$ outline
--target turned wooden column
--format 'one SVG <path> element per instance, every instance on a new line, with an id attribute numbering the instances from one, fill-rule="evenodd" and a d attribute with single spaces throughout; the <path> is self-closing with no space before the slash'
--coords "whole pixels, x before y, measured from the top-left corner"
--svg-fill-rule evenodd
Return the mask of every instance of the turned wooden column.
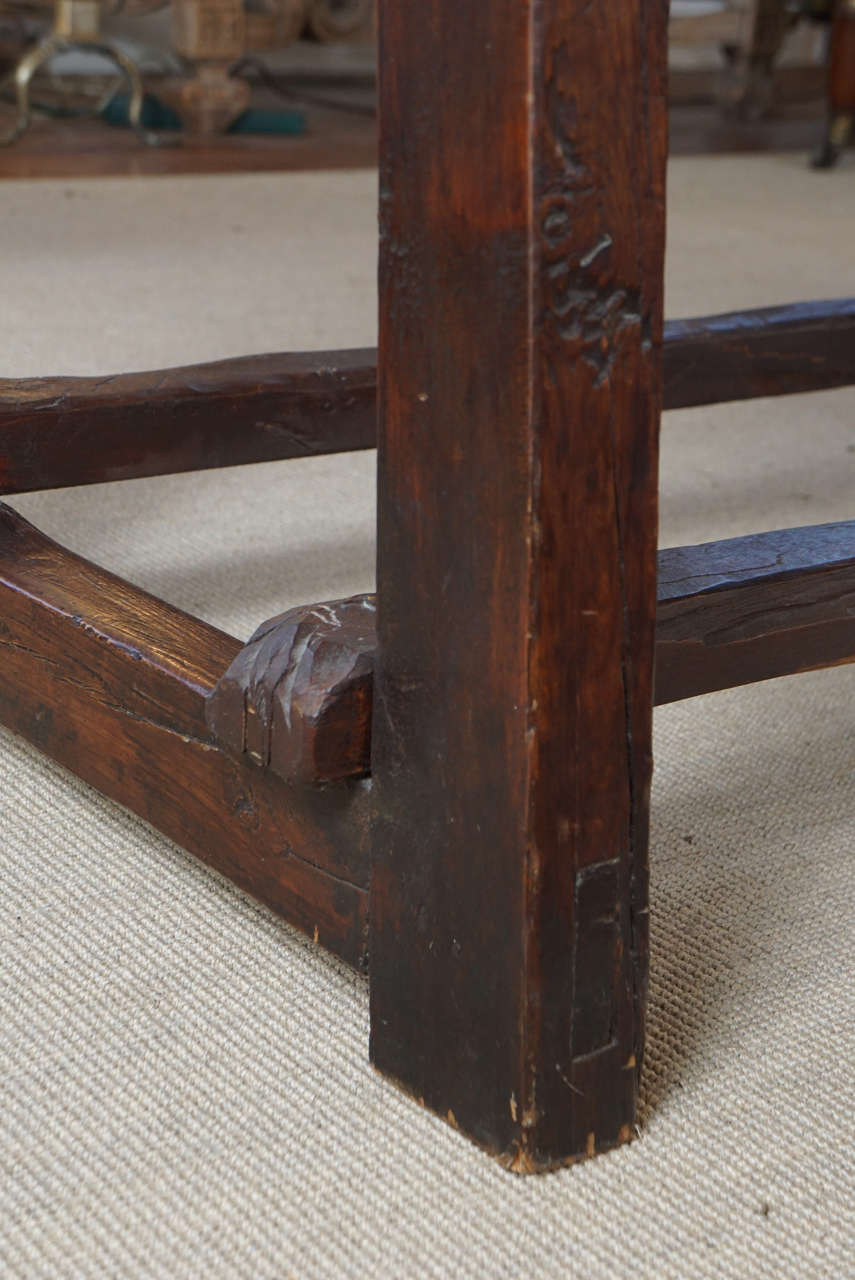
<path id="1" fill-rule="evenodd" d="M 647 981 L 647 851 L 654 626 L 666 139 L 666 3 L 657 0 L 429 0 L 411 6 L 388 1 L 379 8 L 381 86 L 378 641 L 372 756 L 375 811 L 370 902 L 371 1054 L 378 1068 L 518 1171 L 546 1168 L 625 1140 L 633 1133 Z"/>

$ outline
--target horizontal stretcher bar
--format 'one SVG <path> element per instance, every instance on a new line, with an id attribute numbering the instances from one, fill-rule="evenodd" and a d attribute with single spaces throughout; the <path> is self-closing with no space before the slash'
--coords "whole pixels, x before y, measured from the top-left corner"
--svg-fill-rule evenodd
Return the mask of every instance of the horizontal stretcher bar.
<path id="1" fill-rule="evenodd" d="M 119 802 L 357 968 L 364 963 L 368 875 L 368 788 L 360 782 L 321 789 L 288 787 L 271 772 L 257 769 L 219 748 L 205 721 L 206 698 L 241 648 L 240 642 L 58 546 L 9 508 L 0 504 L 0 721 L 113 800 Z"/>
<path id="2" fill-rule="evenodd" d="M 375 659 L 373 597 L 304 607 L 274 621 L 286 639 L 284 652 L 270 623 L 259 628 L 259 639 L 247 646 L 73 554 L 50 540 L 8 507 L 0 506 L 0 721 L 70 770 L 144 819 L 351 964 L 364 968 L 369 868 L 371 686 Z M 725 687 L 855 660 L 855 522 L 790 530 L 659 552 L 656 703 L 663 703 Z M 271 697 L 289 699 L 283 719 L 295 741 L 265 745 L 262 725 L 248 735 L 232 716 L 235 684 L 263 690 L 268 670 L 277 672 Z M 240 702 L 239 718 L 255 709 Z"/>
<path id="3" fill-rule="evenodd" d="M 170 370 L 99 377 L 0 380 L 0 495 L 371 448 L 376 444 L 376 350 L 365 350 L 253 356 Z M 855 298 L 758 310 L 666 323 L 663 353 L 664 408 L 669 409 L 832 388 L 855 383 Z"/>
<path id="4" fill-rule="evenodd" d="M 855 522 L 786 530 L 659 552 L 654 703 L 662 704 L 734 686 L 855 660 Z M 208 700 L 208 722 L 221 744 L 239 756 L 244 754 L 291 783 L 318 783 L 370 774 L 373 675 L 376 658 L 376 601 L 370 595 L 296 608 L 262 625 L 233 661 Z"/>

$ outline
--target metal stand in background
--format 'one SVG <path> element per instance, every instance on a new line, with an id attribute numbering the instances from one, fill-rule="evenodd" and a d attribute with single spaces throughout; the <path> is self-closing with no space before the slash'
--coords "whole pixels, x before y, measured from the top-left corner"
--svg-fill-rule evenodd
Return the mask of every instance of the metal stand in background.
<path id="1" fill-rule="evenodd" d="M 113 43 L 102 38 L 100 31 L 100 6 L 97 0 L 56 0 L 53 25 L 48 34 L 22 56 L 5 83 L 13 86 L 17 113 L 13 128 L 0 136 L 0 145 L 9 145 L 24 133 L 31 120 L 30 86 L 35 73 L 52 59 L 54 55 L 72 49 L 80 49 L 96 52 L 108 58 L 120 72 L 129 94 L 129 122 L 139 137 L 148 145 L 160 145 L 164 140 L 161 135 L 145 128 L 142 122 L 144 91 L 140 72 L 135 62 Z M 116 89 L 112 87 L 102 106 L 114 95 Z"/>

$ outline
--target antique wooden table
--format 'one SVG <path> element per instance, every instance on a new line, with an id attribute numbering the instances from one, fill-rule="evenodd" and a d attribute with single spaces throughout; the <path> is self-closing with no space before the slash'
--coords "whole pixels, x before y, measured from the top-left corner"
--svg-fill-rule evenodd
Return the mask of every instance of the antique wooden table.
<path id="1" fill-rule="evenodd" d="M 381 9 L 380 351 L 257 357 L 194 369 L 103 378 L 12 381 L 0 386 L 0 477 L 4 493 L 379 445 L 377 596 L 310 604 L 264 623 L 246 646 L 55 545 L 8 508 L 0 508 L 0 719 L 232 879 L 371 978 L 371 1057 L 378 1068 L 518 1172 L 545 1169 L 628 1140 L 634 1132 L 647 989 L 648 835 L 652 704 L 855 658 L 855 525 L 824 526 L 657 551 L 657 446 L 660 409 L 837 386 L 855 380 L 855 301 L 808 304 L 672 324 L 664 328 L 666 0 L 424 0 L 411 6 L 387 1 Z"/>

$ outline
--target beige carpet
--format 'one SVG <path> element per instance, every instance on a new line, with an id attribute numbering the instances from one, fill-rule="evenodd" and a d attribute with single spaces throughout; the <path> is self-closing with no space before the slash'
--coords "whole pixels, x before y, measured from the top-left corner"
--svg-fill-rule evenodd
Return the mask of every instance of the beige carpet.
<path id="1" fill-rule="evenodd" d="M 653 966 L 642 1138 L 619 1152 L 542 1179 L 515 1179 L 375 1076 L 367 1065 L 367 986 L 212 873 L 4 733 L 0 748 L 0 1275 L 16 1277 L 753 1277 L 855 1276 L 855 1030 L 855 668 L 783 680 L 659 710 L 653 837 Z M 3 184 L 4 266 L 0 342 L 5 373 L 111 371 L 270 349 L 370 343 L 374 339 L 375 193 L 372 174 Z M 373 455 L 356 455 L 26 497 L 13 505 L 74 548 L 241 636 L 287 604 L 369 588 L 373 561 Z M 817 176 L 789 157 L 681 160 L 671 166 L 668 312 L 672 316 L 855 291 L 855 168 Z M 664 426 L 662 545 L 855 516 L 855 392 L 668 415 Z"/>

